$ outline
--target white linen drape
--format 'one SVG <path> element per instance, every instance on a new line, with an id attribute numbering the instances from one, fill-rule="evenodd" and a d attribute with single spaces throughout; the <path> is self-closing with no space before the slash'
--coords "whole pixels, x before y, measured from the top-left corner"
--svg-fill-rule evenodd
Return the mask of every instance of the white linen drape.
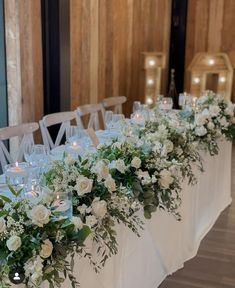
<path id="1" fill-rule="evenodd" d="M 211 228 L 220 214 L 231 202 L 231 152 L 232 144 L 223 140 L 220 144 L 219 155 L 212 157 L 207 154 L 203 155 L 205 172 L 202 173 L 196 170 L 198 182 L 195 186 L 189 186 L 187 183 L 183 183 L 181 213 L 182 217 L 182 222 L 177 222 L 174 217 L 168 214 L 164 211 L 159 211 L 155 213 L 150 221 L 146 221 L 145 230 L 141 233 L 141 237 L 137 238 L 133 233 L 123 226 L 118 227 L 119 254 L 109 260 L 103 270 L 98 275 L 94 272 L 87 261 L 83 259 L 76 259 L 75 273 L 83 288 L 157 288 L 166 276 L 183 267 L 184 262 L 196 255 L 201 241 Z M 68 281 L 62 286 L 65 288 L 71 287 Z"/>

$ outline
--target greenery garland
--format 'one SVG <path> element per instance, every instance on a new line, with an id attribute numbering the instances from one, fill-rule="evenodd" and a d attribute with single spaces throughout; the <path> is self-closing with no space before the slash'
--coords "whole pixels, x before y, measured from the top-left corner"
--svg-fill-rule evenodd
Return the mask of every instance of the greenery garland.
<path id="1" fill-rule="evenodd" d="M 194 110 L 190 109 L 181 112 L 164 114 L 156 110 L 146 121 L 145 126 L 134 124 L 125 123 L 121 137 L 106 145 L 99 145 L 95 153 L 74 159 L 67 155 L 61 160 L 52 162 L 49 170 L 44 176 L 44 185 L 48 188 L 44 188 L 36 204 L 22 198 L 20 192 L 16 192 L 10 187 L 14 196 L 13 200 L 1 195 L 0 230 L 0 287 L 9 287 L 9 276 L 16 271 L 24 277 L 24 283 L 29 287 L 40 287 L 41 283 L 46 280 L 50 283 L 51 287 L 60 287 L 66 277 L 70 279 L 72 288 L 79 284 L 72 273 L 74 262 L 73 258 L 76 253 L 88 258 L 97 272 L 104 265 L 107 259 L 118 251 L 118 244 L 116 238 L 116 223 L 122 223 L 128 227 L 139 237 L 139 229 L 143 229 L 143 223 L 138 216 L 143 209 L 145 218 L 149 219 L 157 209 L 163 209 L 174 215 L 177 220 L 181 219 L 178 209 L 181 203 L 181 184 L 186 178 L 191 186 L 197 182 L 193 170 L 196 165 L 202 172 L 203 168 L 200 151 L 205 150 L 214 156 L 219 152 L 218 139 L 233 140 L 235 133 L 235 108 L 233 104 L 216 95 L 211 93 L 199 99 Z M 51 210 L 51 198 L 54 192 L 73 193 L 73 215 L 72 219 L 62 218 Z M 95 260 L 91 252 L 86 247 L 87 237 L 94 243 L 99 261 Z"/>

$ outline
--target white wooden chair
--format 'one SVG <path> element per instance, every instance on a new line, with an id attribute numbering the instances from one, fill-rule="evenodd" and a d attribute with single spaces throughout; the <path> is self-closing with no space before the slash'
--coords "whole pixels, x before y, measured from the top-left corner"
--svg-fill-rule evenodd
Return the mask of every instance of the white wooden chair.
<path id="1" fill-rule="evenodd" d="M 99 119 L 99 113 L 101 116 L 101 120 L 103 123 L 101 124 L 104 124 L 104 109 L 102 105 L 103 104 L 87 104 L 85 105 L 79 106 L 76 111 L 77 115 L 77 121 L 78 127 L 85 129 L 84 128 L 84 122 L 82 121 L 82 117 L 87 116 L 89 117 L 88 124 L 86 128 L 92 128 L 95 130 L 99 130 L 101 127 Z"/>
<path id="2" fill-rule="evenodd" d="M 112 109 L 115 114 L 122 114 L 122 104 L 124 104 L 127 100 L 128 99 L 124 96 L 115 96 L 113 97 L 109 97 L 104 99 L 102 102 L 103 105 L 106 110 L 110 110 L 111 107 Z"/>
<path id="3" fill-rule="evenodd" d="M 34 132 L 39 129 L 39 127 L 38 123 L 32 122 L 34 123 L 26 123 L 14 126 L 4 127 L 5 128 L 0 128 L 0 162 L 2 170 L 4 169 L 5 165 L 9 163 L 13 163 L 17 161 L 19 162 L 23 161 L 24 151 L 24 147 L 28 145 L 34 144 L 33 132 Z M 15 137 L 21 138 L 20 144 L 17 152 L 16 154 L 16 158 L 15 156 L 14 158 L 8 150 L 3 141 L 8 140 Z"/>
<path id="4" fill-rule="evenodd" d="M 99 140 L 93 128 L 90 128 L 86 129 L 86 131 L 92 142 L 95 148 L 97 148 L 97 147 L 99 144 Z"/>
<path id="5" fill-rule="evenodd" d="M 68 137 L 69 129 L 71 125 L 71 121 L 76 120 L 76 114 L 73 110 L 68 112 L 60 112 L 51 114 L 44 116 L 42 120 L 39 121 L 42 137 L 44 145 L 45 145 L 51 149 L 52 149 L 60 145 L 64 135 L 65 135 L 66 139 L 68 139 Z M 52 138 L 49 132 L 48 127 L 49 127 L 60 124 L 61 124 L 55 141 L 53 142 Z"/>

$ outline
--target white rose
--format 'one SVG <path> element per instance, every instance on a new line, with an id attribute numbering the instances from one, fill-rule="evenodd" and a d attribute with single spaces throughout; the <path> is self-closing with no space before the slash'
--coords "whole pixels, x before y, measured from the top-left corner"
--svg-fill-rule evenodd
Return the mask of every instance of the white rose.
<path id="1" fill-rule="evenodd" d="M 95 216 L 94 215 L 90 215 L 86 217 L 86 225 L 90 227 L 90 228 L 96 225 L 97 224 L 97 220 Z"/>
<path id="2" fill-rule="evenodd" d="M 206 122 L 207 120 L 207 116 L 206 116 L 202 114 L 197 114 L 195 117 L 195 124 L 199 126 L 203 126 Z"/>
<path id="3" fill-rule="evenodd" d="M 120 173 L 124 174 L 127 169 L 127 168 L 123 160 L 121 159 L 117 159 L 119 160 L 114 161 L 114 166 Z"/>
<path id="4" fill-rule="evenodd" d="M 51 256 L 53 250 L 53 246 L 52 242 L 48 239 L 44 240 L 42 245 L 41 246 L 40 256 L 43 258 L 47 258 Z"/>
<path id="5" fill-rule="evenodd" d="M 83 223 L 80 217 L 74 217 L 76 216 L 72 217 L 71 221 L 74 226 L 75 226 L 75 230 L 77 231 L 82 229 L 83 227 Z"/>
<path id="6" fill-rule="evenodd" d="M 165 169 L 160 172 L 160 177 L 159 182 L 161 186 L 165 189 L 169 188 L 170 184 L 172 184 L 174 180 L 174 179 L 171 174 L 168 170 Z"/>
<path id="7" fill-rule="evenodd" d="M 220 108 L 219 107 L 215 105 L 211 105 L 209 108 L 210 115 L 213 117 L 214 117 L 218 116 L 220 112 Z"/>
<path id="8" fill-rule="evenodd" d="M 199 127 L 196 127 L 195 132 L 196 135 L 199 136 L 203 136 L 207 134 L 207 129 L 203 126 Z"/>
<path id="9" fill-rule="evenodd" d="M 213 122 L 209 122 L 207 125 L 208 129 L 212 130 L 216 127 L 215 126 Z"/>
<path id="10" fill-rule="evenodd" d="M 138 157 L 134 157 L 131 162 L 131 166 L 137 169 L 140 168 L 141 164 L 141 159 Z"/>
<path id="11" fill-rule="evenodd" d="M 232 117 L 231 121 L 234 125 L 235 123 L 235 117 Z"/>
<path id="12" fill-rule="evenodd" d="M 38 206 L 34 206 L 31 211 L 30 210 L 28 215 L 29 217 L 32 221 L 32 223 L 40 227 L 43 227 L 43 225 L 49 223 L 49 218 L 51 214 L 50 210 L 48 210 L 45 206 L 41 205 L 36 205 Z"/>
<path id="13" fill-rule="evenodd" d="M 4 218 L 2 217 L 0 217 L 0 233 L 2 233 L 6 231 L 6 223 Z"/>
<path id="14" fill-rule="evenodd" d="M 21 247 L 22 242 L 20 237 L 15 235 L 12 236 L 8 239 L 6 243 L 7 247 L 10 251 L 15 251 Z"/>
<path id="15" fill-rule="evenodd" d="M 77 178 L 75 187 L 74 187 L 77 192 L 78 195 L 83 195 L 87 193 L 90 193 L 92 189 L 93 184 L 93 180 L 81 175 Z"/>
<path id="16" fill-rule="evenodd" d="M 104 182 L 104 186 L 107 188 L 110 193 L 116 190 L 116 185 L 115 180 L 111 177 L 113 176 L 109 175 Z"/>
<path id="17" fill-rule="evenodd" d="M 222 126 L 227 127 L 229 124 L 226 119 L 227 118 L 223 117 L 219 119 L 219 121 L 221 125 Z"/>
<path id="18" fill-rule="evenodd" d="M 92 206 L 92 211 L 93 215 L 97 216 L 96 217 L 101 219 L 104 218 L 104 217 L 107 212 L 107 202 L 103 200 L 99 201 L 99 198 L 95 198 L 92 203 L 91 208 Z"/>
<path id="19" fill-rule="evenodd" d="M 105 179 L 108 177 L 109 173 L 109 169 L 108 165 L 103 161 L 101 160 L 96 163 L 96 164 L 92 169 L 93 172 L 97 174 L 98 178 L 98 181 L 102 181 L 100 180 Z"/>

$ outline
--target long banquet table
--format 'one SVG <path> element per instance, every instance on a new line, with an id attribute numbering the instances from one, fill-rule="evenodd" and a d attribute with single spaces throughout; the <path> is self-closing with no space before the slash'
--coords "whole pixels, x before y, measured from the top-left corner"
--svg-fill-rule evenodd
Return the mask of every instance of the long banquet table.
<path id="1" fill-rule="evenodd" d="M 99 274 L 96 274 L 88 262 L 88 260 L 77 258 L 75 262 L 75 269 L 74 273 L 81 284 L 81 288 L 157 288 L 166 276 L 183 267 L 185 261 L 195 256 L 198 250 L 201 241 L 211 228 L 220 214 L 231 202 L 231 156 L 232 144 L 223 140 L 220 144 L 219 155 L 212 157 L 207 154 L 203 155 L 205 173 L 194 169 L 198 179 L 198 183 L 194 186 L 189 186 L 186 182 L 183 183 L 181 213 L 183 221 L 177 222 L 174 217 L 163 211 L 159 211 L 154 214 L 151 220 L 143 220 L 146 224 L 140 238 L 135 235 L 124 226 L 119 225 L 118 230 L 118 236 L 119 250 L 118 254 L 109 260 Z M 64 288 L 70 287 L 70 283 L 66 281 L 63 285 Z"/>

